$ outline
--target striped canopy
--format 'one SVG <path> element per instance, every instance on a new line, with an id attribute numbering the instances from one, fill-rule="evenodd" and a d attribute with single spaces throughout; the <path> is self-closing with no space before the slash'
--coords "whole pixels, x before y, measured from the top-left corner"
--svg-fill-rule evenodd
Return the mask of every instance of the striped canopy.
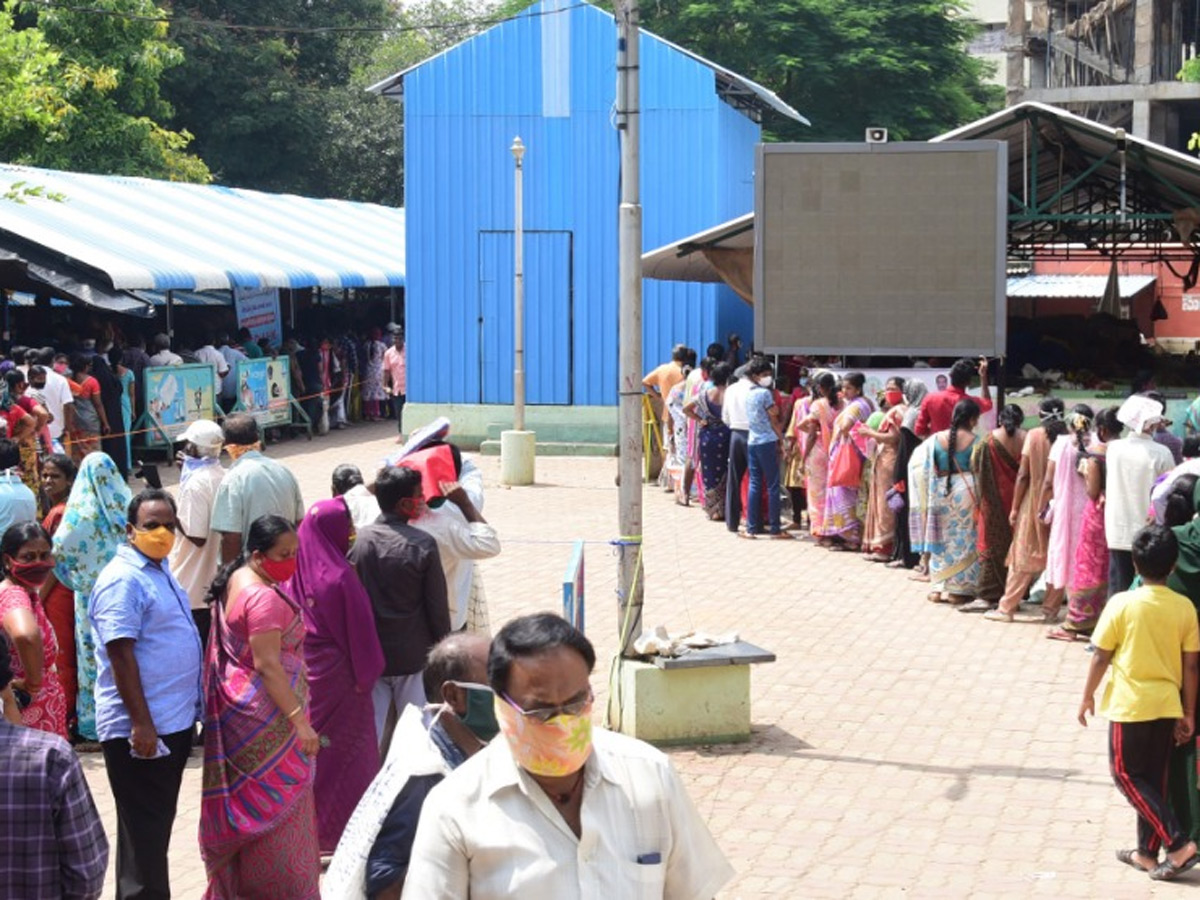
<path id="1" fill-rule="evenodd" d="M 0 200 L 0 231 L 105 274 L 116 289 L 198 291 L 244 287 L 305 288 L 396 287 L 405 285 L 405 211 L 378 205 L 119 176 L 100 176 L 0 164 L 0 194 L 16 183 L 43 189 L 45 196 L 28 196 L 21 202 Z"/>

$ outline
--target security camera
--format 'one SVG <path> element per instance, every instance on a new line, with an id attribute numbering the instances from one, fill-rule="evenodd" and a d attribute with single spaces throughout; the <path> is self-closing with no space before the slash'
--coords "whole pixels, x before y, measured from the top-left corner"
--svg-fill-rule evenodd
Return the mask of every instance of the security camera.
<path id="1" fill-rule="evenodd" d="M 866 143 L 882 144 L 888 142 L 888 129 L 881 127 L 868 127 L 865 132 L 865 139 Z"/>

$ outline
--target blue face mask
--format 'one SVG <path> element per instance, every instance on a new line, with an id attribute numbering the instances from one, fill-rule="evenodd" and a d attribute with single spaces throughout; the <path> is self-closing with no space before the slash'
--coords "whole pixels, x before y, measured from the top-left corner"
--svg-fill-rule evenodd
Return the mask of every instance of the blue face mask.
<path id="1" fill-rule="evenodd" d="M 489 687 L 473 683 L 453 682 L 466 694 L 466 712 L 458 718 L 477 738 L 486 743 L 491 741 L 499 731 L 499 725 L 494 712 L 495 695 Z"/>

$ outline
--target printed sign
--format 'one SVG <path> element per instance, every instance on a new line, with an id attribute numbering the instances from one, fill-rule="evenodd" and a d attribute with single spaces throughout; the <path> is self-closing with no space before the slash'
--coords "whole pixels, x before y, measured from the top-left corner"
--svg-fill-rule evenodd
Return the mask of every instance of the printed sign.
<path id="1" fill-rule="evenodd" d="M 1187 312 L 1195 312 L 1200 311 L 1200 295 L 1192 294 L 1184 294 L 1182 297 L 1182 311 Z"/>
<path id="2" fill-rule="evenodd" d="M 274 348 L 280 346 L 283 338 L 278 288 L 234 288 L 234 302 L 239 328 L 248 328 L 255 342 L 265 337 Z"/>
<path id="3" fill-rule="evenodd" d="M 216 420 L 216 410 L 214 392 L 214 366 L 207 364 L 145 368 L 143 376 L 143 386 L 147 415 L 157 434 L 151 435 L 172 442 L 191 422 L 202 419 Z"/>
<path id="4" fill-rule="evenodd" d="M 291 418 L 291 406 L 289 357 L 282 356 L 238 361 L 236 374 L 237 400 L 240 409 L 253 416 L 260 427 L 271 427 L 290 424 Z"/>

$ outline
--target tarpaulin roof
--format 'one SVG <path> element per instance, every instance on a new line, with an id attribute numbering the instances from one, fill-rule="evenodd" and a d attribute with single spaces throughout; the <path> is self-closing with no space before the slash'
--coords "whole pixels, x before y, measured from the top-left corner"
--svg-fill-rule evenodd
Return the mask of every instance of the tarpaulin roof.
<path id="1" fill-rule="evenodd" d="M 102 176 L 0 164 L 0 190 L 18 182 L 44 189 L 45 196 L 29 196 L 21 202 L 0 202 L 0 238 L 10 235 L 105 276 L 114 288 L 130 290 L 209 290 L 239 287 L 397 287 L 405 284 L 404 210 L 377 205 L 120 176 Z"/>

